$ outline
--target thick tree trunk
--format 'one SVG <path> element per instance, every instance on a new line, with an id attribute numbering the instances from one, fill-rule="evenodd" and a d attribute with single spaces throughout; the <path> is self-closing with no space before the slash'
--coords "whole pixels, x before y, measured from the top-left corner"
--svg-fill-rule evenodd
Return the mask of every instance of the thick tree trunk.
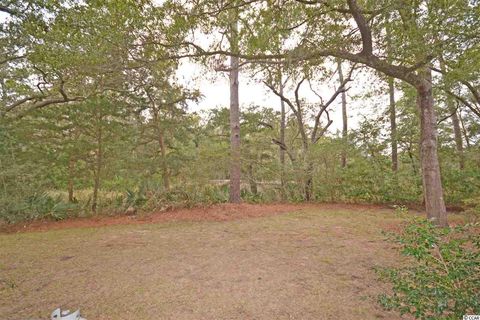
<path id="1" fill-rule="evenodd" d="M 391 77 L 388 78 L 389 91 L 389 95 L 390 105 L 389 109 L 390 121 L 390 125 L 391 149 L 392 171 L 395 172 L 398 170 L 398 156 L 397 135 L 396 112 L 395 92 L 394 83 L 394 79 Z"/>
<path id="2" fill-rule="evenodd" d="M 230 136 L 231 147 L 230 170 L 230 195 L 229 199 L 231 203 L 237 203 L 241 202 L 241 193 L 240 189 L 241 179 L 241 161 L 240 138 L 240 121 L 239 98 L 239 58 L 231 56 L 230 60 L 230 120 L 231 138 Z M 230 45 L 233 52 L 238 51 L 238 36 L 237 23 L 236 21 L 232 23 L 232 32 L 230 41 Z"/>
<path id="3" fill-rule="evenodd" d="M 169 173 L 168 169 L 168 165 L 166 155 L 166 150 L 164 140 L 164 133 L 159 128 L 159 133 L 158 140 L 162 161 L 162 173 L 164 188 L 167 192 L 170 188 Z"/>
<path id="4" fill-rule="evenodd" d="M 69 158 L 68 167 L 68 183 L 67 187 L 68 191 L 68 202 L 72 203 L 73 201 L 74 203 L 74 176 L 75 162 L 73 158 L 71 157 Z"/>
<path id="5" fill-rule="evenodd" d="M 281 170 L 281 182 L 282 196 L 282 200 L 285 200 L 286 197 L 285 192 L 285 150 L 281 147 L 280 146 L 279 151 Z M 280 141 L 283 146 L 285 145 L 285 132 L 286 126 L 285 103 L 281 98 L 280 100 L 281 111 L 280 134 Z M 283 92 L 284 86 L 282 80 L 283 80 L 280 73 L 280 86 L 279 91 L 282 96 L 283 96 Z"/>
<path id="6" fill-rule="evenodd" d="M 435 113 L 431 79 L 431 71 L 427 70 L 423 70 L 422 75 L 424 79 L 417 87 L 417 102 L 419 109 L 421 124 L 421 161 L 424 197 L 427 216 L 432 222 L 439 226 L 448 226 L 446 209 L 444 201 L 438 155 L 437 150 L 437 136 L 436 115 Z"/>
<path id="7" fill-rule="evenodd" d="M 341 156 L 341 164 L 342 168 L 345 168 L 347 163 L 346 146 L 348 134 L 348 124 L 347 109 L 346 94 L 344 90 L 341 94 L 342 112 L 342 117 L 343 125 L 342 132 L 343 148 Z M 341 60 L 337 59 L 338 70 L 339 74 L 339 79 L 340 85 L 343 85 L 344 79 Z"/>

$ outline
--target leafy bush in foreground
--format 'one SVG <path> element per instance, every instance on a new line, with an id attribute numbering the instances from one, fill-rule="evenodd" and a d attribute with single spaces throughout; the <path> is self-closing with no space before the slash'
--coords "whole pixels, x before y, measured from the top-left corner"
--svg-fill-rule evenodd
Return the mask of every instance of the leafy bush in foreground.
<path id="1" fill-rule="evenodd" d="M 402 234 L 392 235 L 392 240 L 400 245 L 402 255 L 409 257 L 407 266 L 392 268 L 385 268 L 378 270 L 381 278 L 393 285 L 393 293 L 380 295 L 380 302 L 386 309 L 398 311 L 402 314 L 411 314 L 418 319 L 461 319 L 464 314 L 480 314 L 480 245 L 479 224 L 473 224 L 451 228 L 438 228 L 426 219 L 414 218 L 409 221 Z"/>

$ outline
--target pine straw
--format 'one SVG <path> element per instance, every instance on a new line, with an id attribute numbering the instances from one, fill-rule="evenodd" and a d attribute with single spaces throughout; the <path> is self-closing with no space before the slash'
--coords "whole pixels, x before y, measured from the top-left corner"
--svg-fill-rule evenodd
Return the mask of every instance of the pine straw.
<path id="1" fill-rule="evenodd" d="M 397 315 L 383 311 L 376 302 L 378 293 L 388 289 L 377 278 L 373 268 L 379 265 L 392 265 L 400 262 L 400 258 L 390 244 L 382 240 L 381 228 L 399 223 L 392 210 L 369 207 L 305 207 L 287 208 L 289 212 L 250 219 L 218 221 L 172 221 L 155 224 L 141 224 L 110 226 L 102 228 L 82 228 L 0 235 L 0 319 L 47 319 L 51 311 L 58 307 L 73 309 L 80 308 L 87 319 L 353 319 L 401 319 Z M 245 206 L 244 210 L 261 210 L 262 206 Z"/>

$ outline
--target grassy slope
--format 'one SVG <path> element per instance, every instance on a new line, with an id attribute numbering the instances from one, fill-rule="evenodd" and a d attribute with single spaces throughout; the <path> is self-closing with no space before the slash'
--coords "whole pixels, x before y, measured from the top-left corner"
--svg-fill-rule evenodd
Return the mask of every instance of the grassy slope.
<path id="1" fill-rule="evenodd" d="M 381 228 L 386 225 L 394 225 L 399 222 L 391 211 L 375 209 L 334 211 L 313 209 L 305 209 L 301 211 L 277 216 L 224 222 L 177 222 L 147 225 L 130 225 L 101 228 L 76 229 L 8 235 L 0 235 L 0 319 L 15 318 L 46 318 L 54 308 L 61 306 L 71 309 L 80 308 L 87 319 L 376 319 L 398 319 L 396 315 L 387 313 L 376 305 L 376 295 L 386 287 L 376 281 L 376 276 L 372 268 L 377 265 L 390 265 L 399 259 L 389 244 L 382 241 Z"/>

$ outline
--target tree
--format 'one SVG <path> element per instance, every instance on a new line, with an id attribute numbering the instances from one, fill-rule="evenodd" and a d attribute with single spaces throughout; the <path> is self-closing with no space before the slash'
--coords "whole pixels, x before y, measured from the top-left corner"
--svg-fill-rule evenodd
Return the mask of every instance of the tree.
<path id="1" fill-rule="evenodd" d="M 241 202 L 241 195 L 240 191 L 241 183 L 241 166 L 240 131 L 240 116 L 239 93 L 239 58 L 235 56 L 230 56 L 230 69 L 229 73 L 230 85 L 230 139 L 231 149 L 230 172 L 230 203 L 237 203 Z M 239 39 L 238 30 L 238 14 L 237 10 L 232 10 L 229 32 L 229 38 L 230 50 L 235 53 L 238 52 Z"/>
<path id="2" fill-rule="evenodd" d="M 296 46 L 279 54 L 265 54 L 265 45 L 258 46 L 259 50 L 245 53 L 239 53 L 223 50 L 206 51 L 196 45 L 194 53 L 180 53 L 174 56 L 180 58 L 186 56 L 224 54 L 257 62 L 278 63 L 279 59 L 290 63 L 294 61 L 310 61 L 330 56 L 365 65 L 389 76 L 403 81 L 414 87 L 417 93 L 417 104 L 419 109 L 421 133 L 421 158 L 425 205 L 428 218 L 440 226 L 447 226 L 447 217 L 443 193 L 437 147 L 436 113 L 434 108 L 432 75 L 428 64 L 438 55 L 437 44 L 431 34 L 432 30 L 445 30 L 446 16 L 450 15 L 455 22 L 464 19 L 467 11 L 464 6 L 451 15 L 451 8 L 427 1 L 425 5 L 428 10 L 423 10 L 424 3 L 405 1 L 397 5 L 391 4 L 387 1 L 376 6 L 371 4 L 367 9 L 361 7 L 356 0 L 347 0 L 347 8 L 339 4 L 325 3 L 321 1 L 307 1 L 299 0 L 290 5 L 293 7 L 298 6 L 305 9 L 303 18 L 300 11 L 288 11 L 298 24 L 288 30 L 295 30 L 308 22 L 311 26 L 296 39 Z M 383 20 L 372 18 L 383 14 L 389 17 L 388 22 L 392 24 L 392 36 L 395 40 L 392 46 L 398 46 L 394 52 L 396 60 L 402 60 L 400 65 L 385 60 L 375 46 L 378 37 L 378 48 L 385 42 L 385 36 L 371 31 L 378 31 L 379 25 L 375 23 Z M 267 16 L 270 21 L 272 16 L 283 17 L 285 22 L 285 8 L 267 7 L 264 14 L 256 15 L 260 20 Z M 353 19 L 357 30 L 352 30 L 349 16 Z M 269 26 L 256 32 L 268 32 L 273 28 Z M 255 7 L 257 0 L 244 5 Z M 317 47 L 319 40 L 323 41 L 324 47 Z M 317 23 L 320 18 L 328 23 Z M 322 11 L 322 7 L 328 7 L 326 13 Z M 329 19 L 342 22 L 334 24 Z M 273 14 L 267 11 L 277 10 Z M 398 49 L 404 50 L 402 55 Z M 421 23 L 426 25 L 421 28 Z M 455 32 L 455 28 L 449 28 Z M 349 37 L 345 38 L 346 33 Z"/>
<path id="3" fill-rule="evenodd" d="M 392 171 L 397 173 L 398 169 L 398 150 L 397 133 L 396 112 L 395 89 L 395 83 L 393 78 L 389 77 L 388 80 L 389 104 L 390 131 L 391 147 L 391 151 Z"/>
<path id="4" fill-rule="evenodd" d="M 286 97 L 285 94 L 278 91 L 273 84 L 265 81 L 266 86 L 284 102 L 289 106 L 295 117 L 302 143 L 302 159 L 305 166 L 304 189 L 304 197 L 306 201 L 312 200 L 313 190 L 313 164 L 309 157 L 309 153 L 310 145 L 315 144 L 320 140 L 333 122 L 330 118 L 328 109 L 338 96 L 347 91 L 346 84 L 350 81 L 354 67 L 352 67 L 347 77 L 343 79 L 339 86 L 331 96 L 325 102 L 320 94 L 315 93 L 320 100 L 320 103 L 309 106 L 304 100 L 300 98 L 300 88 L 305 81 L 310 82 L 307 75 L 302 76 L 300 80 L 296 83 L 294 94 L 295 99 L 293 101 Z M 308 120 L 306 118 L 309 107 L 313 109 L 314 123 L 309 135 L 308 131 Z M 273 142 L 277 144 L 288 153 L 291 159 L 295 159 L 292 152 L 284 142 L 274 139 Z M 321 118 L 325 114 L 327 118 L 326 124 L 322 125 Z M 310 87 L 313 92 L 312 84 Z"/>
<path id="5" fill-rule="evenodd" d="M 348 133 L 348 121 L 347 110 L 346 93 L 345 91 L 341 93 L 342 113 L 342 139 L 344 144 L 346 145 L 347 141 Z M 339 77 L 339 83 L 341 87 L 344 83 L 344 79 L 342 67 L 342 63 L 340 59 L 337 59 L 337 65 Z M 341 157 L 341 164 L 342 168 L 346 167 L 347 161 L 346 154 L 346 150 L 343 150 Z"/>

